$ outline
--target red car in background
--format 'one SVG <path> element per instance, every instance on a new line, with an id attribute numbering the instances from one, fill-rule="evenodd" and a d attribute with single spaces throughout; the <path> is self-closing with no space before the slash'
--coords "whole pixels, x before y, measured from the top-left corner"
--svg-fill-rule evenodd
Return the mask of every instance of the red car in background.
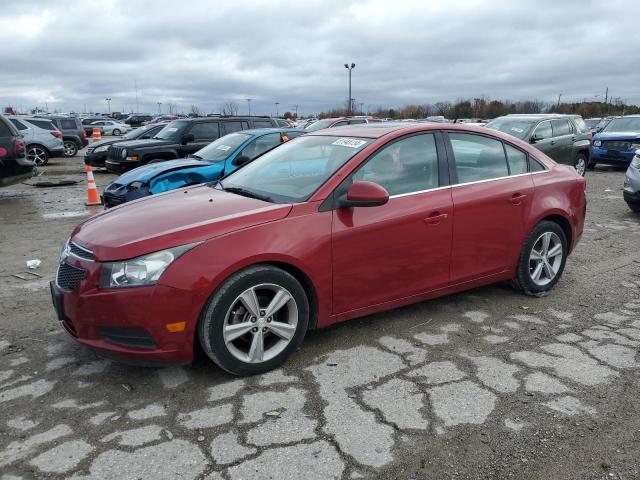
<path id="1" fill-rule="evenodd" d="M 586 212 L 585 181 L 572 167 L 559 165 L 532 146 L 506 134 L 472 126 L 443 124 L 378 125 L 328 129 L 301 136 L 267 153 L 219 181 L 138 200 L 97 215 L 76 227 L 64 249 L 56 278 L 51 285 L 54 305 L 64 328 L 81 343 L 106 355 L 142 361 L 191 362 L 196 341 L 216 364 L 236 375 L 251 375 L 275 368 L 297 349 L 308 330 L 376 312 L 496 282 L 509 281 L 527 294 L 544 295 L 560 280 L 567 257 L 581 237 Z"/>

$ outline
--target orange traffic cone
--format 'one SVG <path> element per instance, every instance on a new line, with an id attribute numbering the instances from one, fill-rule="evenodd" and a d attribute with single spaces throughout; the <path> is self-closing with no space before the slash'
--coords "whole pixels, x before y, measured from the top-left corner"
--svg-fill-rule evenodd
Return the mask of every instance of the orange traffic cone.
<path id="1" fill-rule="evenodd" d="M 101 129 L 97 127 L 93 127 L 92 132 L 92 140 L 95 141 L 100 141 L 101 139 Z"/>
<path id="2" fill-rule="evenodd" d="M 103 204 L 98 193 L 95 181 L 93 174 L 92 165 L 86 165 L 87 181 L 88 186 L 87 189 L 87 200 L 84 204 L 88 206 L 99 205 Z"/>

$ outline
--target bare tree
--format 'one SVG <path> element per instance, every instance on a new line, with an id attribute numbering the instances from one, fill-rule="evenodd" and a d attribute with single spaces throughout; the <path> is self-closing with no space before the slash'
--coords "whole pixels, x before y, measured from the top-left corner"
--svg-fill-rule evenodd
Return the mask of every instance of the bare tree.
<path id="1" fill-rule="evenodd" d="M 202 112 L 200 108 L 196 105 L 192 104 L 190 109 L 190 113 L 199 117 L 202 116 Z"/>
<path id="2" fill-rule="evenodd" d="M 226 101 L 222 104 L 221 109 L 221 111 L 222 115 L 231 116 L 236 116 L 238 113 L 239 108 L 238 104 L 232 101 Z"/>
<path id="3" fill-rule="evenodd" d="M 177 106 L 174 102 L 170 101 L 165 103 L 168 109 L 168 114 L 170 115 L 174 115 L 177 111 Z"/>

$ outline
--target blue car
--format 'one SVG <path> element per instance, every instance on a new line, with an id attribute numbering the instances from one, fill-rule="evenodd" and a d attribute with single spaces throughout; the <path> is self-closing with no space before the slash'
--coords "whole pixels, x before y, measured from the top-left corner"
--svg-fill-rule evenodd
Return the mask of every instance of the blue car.
<path id="1" fill-rule="evenodd" d="M 278 128 L 267 128 L 263 129 L 246 130 L 229 134 L 216 140 L 187 158 L 165 161 L 152 162 L 124 173 L 104 189 L 103 196 L 104 206 L 108 208 L 140 198 L 188 186 L 217 180 L 266 152 L 293 138 L 306 133 L 303 129 Z"/>
<path id="2" fill-rule="evenodd" d="M 600 164 L 628 166 L 634 157 L 636 150 L 640 149 L 640 115 L 631 115 L 627 116 L 614 118 L 606 125 L 602 131 L 593 136 L 592 141 L 590 164 L 591 167 Z"/>

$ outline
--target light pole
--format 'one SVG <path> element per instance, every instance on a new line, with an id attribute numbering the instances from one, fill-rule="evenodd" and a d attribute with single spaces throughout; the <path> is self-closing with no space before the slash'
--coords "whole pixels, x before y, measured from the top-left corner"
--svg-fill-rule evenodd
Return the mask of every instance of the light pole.
<path id="1" fill-rule="evenodd" d="M 279 115 L 278 107 L 280 103 L 280 102 L 275 102 L 276 112 L 276 119 Z"/>
<path id="2" fill-rule="evenodd" d="M 298 109 L 299 105 L 297 104 L 295 105 L 293 105 L 293 107 L 295 112 L 295 116 L 297 119 L 298 115 Z"/>
<path id="3" fill-rule="evenodd" d="M 247 98 L 246 100 L 248 105 L 248 116 L 251 116 L 251 103 L 252 99 L 251 98 Z"/>
<path id="4" fill-rule="evenodd" d="M 158 108 L 158 113 L 161 114 L 161 108 L 162 102 L 157 102 Z"/>
<path id="5" fill-rule="evenodd" d="M 363 108 L 364 102 L 360 102 L 360 114 L 363 115 Z"/>
<path id="6" fill-rule="evenodd" d="M 105 98 L 106 103 L 107 102 L 108 106 L 108 110 L 109 116 L 111 112 L 110 111 L 110 106 L 111 98 Z"/>
<path id="7" fill-rule="evenodd" d="M 344 64 L 344 67 L 348 70 L 349 74 L 349 85 L 348 106 L 348 110 L 347 114 L 350 115 L 352 114 L 352 110 L 351 85 L 351 73 L 353 69 L 354 67 L 355 69 L 355 63 L 351 63 L 351 65 L 347 64 Z"/>

